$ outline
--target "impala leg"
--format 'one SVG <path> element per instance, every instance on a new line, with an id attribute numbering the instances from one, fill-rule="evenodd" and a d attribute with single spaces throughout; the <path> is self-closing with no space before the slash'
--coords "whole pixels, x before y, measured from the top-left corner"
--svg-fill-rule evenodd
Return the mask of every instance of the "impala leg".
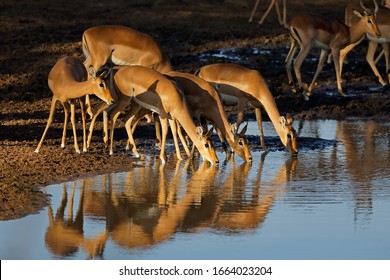
<path id="1" fill-rule="evenodd" d="M 370 66 L 372 70 L 376 76 L 381 85 L 385 87 L 386 83 L 382 78 L 376 66 L 374 61 L 374 57 L 378 44 L 377 42 L 373 41 L 370 40 L 369 43 L 367 52 L 366 57 L 366 59 Z"/>
<path id="2" fill-rule="evenodd" d="M 280 11 L 279 2 L 279 0 L 273 0 L 276 10 L 278 20 L 280 24 L 280 25 L 284 25 Z M 272 6 L 272 3 L 271 4 Z"/>
<path id="3" fill-rule="evenodd" d="M 275 4 L 275 1 L 277 0 L 272 0 L 271 4 L 269 6 L 263 16 L 260 20 L 258 24 L 260 25 L 263 24 L 263 23 L 265 19 L 268 15 Z"/>
<path id="4" fill-rule="evenodd" d="M 353 44 L 351 44 L 345 47 L 344 49 L 340 50 L 340 63 L 339 61 L 340 67 L 340 75 L 342 75 L 342 70 L 344 62 L 345 59 L 347 54 L 351 51 L 358 45 L 359 45 L 364 38 L 363 36 L 362 39 L 357 42 Z"/>
<path id="5" fill-rule="evenodd" d="M 238 100 L 237 107 L 238 113 L 236 123 L 237 121 L 237 132 L 239 129 L 239 127 L 242 122 L 243 122 L 244 112 L 247 100 L 242 98 Z"/>
<path id="6" fill-rule="evenodd" d="M 109 105 L 108 104 L 104 102 L 105 103 L 101 103 L 97 109 L 98 110 L 94 113 L 93 114 L 90 125 L 89 130 L 89 132 L 87 140 L 87 148 L 91 147 L 90 146 L 93 133 L 95 123 L 97 118 L 103 111 L 109 107 Z M 107 126 L 107 122 L 105 125 Z"/>
<path id="7" fill-rule="evenodd" d="M 140 156 L 136 148 L 136 145 L 133 136 L 133 134 L 139 122 L 144 115 L 140 113 L 142 107 L 137 104 L 134 101 L 131 105 L 130 109 L 126 114 L 124 118 L 124 120 L 126 131 L 128 136 L 128 140 L 126 146 L 126 150 L 130 150 L 130 146 L 132 146 L 132 151 L 137 158 L 141 157 Z"/>
<path id="8" fill-rule="evenodd" d="M 114 111 L 110 116 L 111 121 L 110 126 L 110 132 L 109 155 L 113 155 L 113 146 L 114 130 L 116 121 L 119 116 L 121 112 L 119 111 Z"/>
<path id="9" fill-rule="evenodd" d="M 80 98 L 79 101 L 81 109 L 82 120 L 83 136 L 83 152 L 87 152 L 87 144 L 86 127 L 86 105 L 85 100 L 82 99 L 84 98 Z"/>
<path id="10" fill-rule="evenodd" d="M 338 91 L 341 96 L 346 97 L 345 93 L 343 92 L 342 85 L 341 75 L 340 68 L 340 50 L 338 49 L 332 49 L 332 54 L 334 62 L 335 71 L 336 73 L 337 85 Z"/>
<path id="11" fill-rule="evenodd" d="M 78 145 L 77 136 L 76 126 L 75 115 L 75 103 L 73 100 L 70 104 L 71 112 L 71 120 L 73 133 L 74 139 L 74 147 L 76 151 L 76 153 L 80 154 L 80 150 Z"/>
<path id="12" fill-rule="evenodd" d="M 287 27 L 287 11 L 286 0 L 283 0 L 283 23 L 284 27 Z"/>
<path id="13" fill-rule="evenodd" d="M 262 0 L 257 0 L 251 14 L 249 20 L 249 22 L 250 24 L 253 20 L 254 15 L 258 7 L 258 6 Z"/>
<path id="14" fill-rule="evenodd" d="M 294 87 L 294 83 L 291 69 L 293 58 L 295 55 L 298 48 L 298 46 L 297 42 L 293 39 L 291 37 L 291 42 L 290 49 L 288 53 L 285 61 L 286 65 L 286 69 L 288 78 L 288 82 L 289 86 Z"/>
<path id="15" fill-rule="evenodd" d="M 169 119 L 169 123 L 171 130 L 174 141 L 174 143 L 176 151 L 177 158 L 180 160 L 183 160 L 183 158 L 182 158 L 178 142 L 178 135 L 177 129 L 178 129 L 177 125 L 176 120 Z"/>
<path id="16" fill-rule="evenodd" d="M 264 151 L 267 152 L 268 150 L 265 143 L 263 129 L 262 124 L 262 120 L 261 109 L 257 107 L 255 109 L 255 113 L 256 119 L 258 126 L 260 137 L 260 143 Z"/>
<path id="17" fill-rule="evenodd" d="M 63 133 L 61 143 L 61 148 L 65 148 L 66 135 L 68 123 L 69 113 L 70 107 L 68 102 L 63 102 L 65 103 L 62 103 L 64 110 L 64 120 Z"/>
<path id="18" fill-rule="evenodd" d="M 386 73 L 388 76 L 388 80 L 390 83 L 390 75 L 389 70 L 390 66 L 389 57 L 389 43 L 384 43 L 382 44 L 383 52 L 385 57 L 386 67 Z"/>
<path id="19" fill-rule="evenodd" d="M 131 125 L 136 115 L 126 115 L 124 119 L 126 131 L 128 136 L 128 140 L 126 148 L 126 150 L 130 150 L 130 146 L 132 146 L 132 152 L 135 156 L 137 158 L 141 157 L 137 150 L 135 141 L 133 137 L 132 125 Z"/>
<path id="20" fill-rule="evenodd" d="M 163 119 L 159 116 L 160 121 L 161 125 L 162 136 L 161 143 L 160 159 L 163 164 L 167 163 L 166 162 L 165 148 L 167 135 L 168 131 L 168 121 L 165 117 L 165 119 Z"/>
<path id="21" fill-rule="evenodd" d="M 46 134 L 48 130 L 48 129 L 52 123 L 53 122 L 53 118 L 55 110 L 57 99 L 53 96 L 51 105 L 50 109 L 49 118 L 48 118 L 46 126 L 40 141 L 35 151 L 35 153 L 39 153 L 39 151 L 45 138 Z"/>
<path id="22" fill-rule="evenodd" d="M 294 71 L 297 79 L 298 85 L 298 91 L 301 92 L 303 91 L 303 86 L 300 69 L 303 62 L 309 53 L 311 48 L 306 46 L 301 46 L 301 49 L 294 62 Z"/>
<path id="23" fill-rule="evenodd" d="M 108 126 L 109 120 L 108 113 L 105 109 L 103 112 L 103 141 L 105 144 L 107 146 L 109 134 L 108 131 Z"/>
<path id="24" fill-rule="evenodd" d="M 177 127 L 177 129 L 178 135 L 184 149 L 187 156 L 190 157 L 191 153 L 188 146 L 187 142 L 182 132 L 181 126 L 180 125 L 177 121 L 176 119 Z"/>
<path id="25" fill-rule="evenodd" d="M 89 94 L 88 93 L 85 97 L 85 106 L 87 114 L 90 116 L 91 119 L 93 116 L 93 114 L 91 106 Z"/>
<path id="26" fill-rule="evenodd" d="M 163 146 L 162 141 L 162 135 L 160 118 L 156 118 L 155 121 L 156 138 L 157 145 L 161 150 Z"/>
<path id="27" fill-rule="evenodd" d="M 382 50 L 375 59 L 375 64 L 377 64 L 380 60 L 384 54 L 385 45 L 388 43 L 383 43 L 382 46 Z"/>
<path id="28" fill-rule="evenodd" d="M 310 96 L 316 80 L 317 80 L 319 74 L 322 70 L 325 60 L 326 60 L 329 53 L 329 51 L 325 50 L 321 50 L 319 61 L 318 66 L 317 64 L 317 69 L 315 73 L 312 81 L 308 89 L 308 96 Z"/>

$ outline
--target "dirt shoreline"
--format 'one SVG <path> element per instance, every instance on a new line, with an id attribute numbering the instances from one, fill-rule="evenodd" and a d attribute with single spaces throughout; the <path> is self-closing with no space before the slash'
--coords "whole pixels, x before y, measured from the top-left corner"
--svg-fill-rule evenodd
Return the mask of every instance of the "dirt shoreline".
<path id="1" fill-rule="evenodd" d="M 169 56 L 176 70 L 193 73 L 199 66 L 211 63 L 232 61 L 229 57 L 213 56 L 218 50 L 235 48 L 236 55 L 242 58 L 242 64 L 260 71 L 268 81 L 281 113 L 292 113 L 296 119 L 327 119 L 368 118 L 388 120 L 390 100 L 388 92 L 379 86 L 365 60 L 366 42 L 356 48 L 343 74 L 344 84 L 350 97 L 342 98 L 336 94 L 335 76 L 332 65 L 327 65 L 318 80 L 320 88 L 315 91 L 312 98 L 307 102 L 300 97 L 292 94 L 288 85 L 283 62 L 289 43 L 286 29 L 280 26 L 273 10 L 262 27 L 247 23 L 254 1 L 212 0 L 193 1 L 183 0 L 154 1 L 148 0 L 118 1 L 37 1 L 14 1 L 0 0 L 0 22 L 2 43 L 0 47 L 0 167 L 0 220 L 16 219 L 40 210 L 50 199 L 38 188 L 49 184 L 71 180 L 75 178 L 128 170 L 137 163 L 123 150 L 125 134 L 121 128 L 116 130 L 115 139 L 116 154 L 109 157 L 101 139 L 101 123 L 98 122 L 92 149 L 87 153 L 75 154 L 72 143 L 72 133 L 68 131 L 68 141 L 65 149 L 60 149 L 63 115 L 58 103 L 55 119 L 39 154 L 35 154 L 34 150 L 40 138 L 47 120 L 51 97 L 47 84 L 47 74 L 58 58 L 65 55 L 72 55 L 82 58 L 80 41 L 82 32 L 92 26 L 102 24 L 119 24 L 129 26 L 154 36 Z M 289 3 L 288 18 L 302 10 L 314 10 L 319 13 L 343 19 L 344 7 L 349 1 L 295 1 Z M 154 134 L 152 126 L 143 126 L 135 136 L 139 142 L 147 142 L 143 149 L 149 149 Z M 304 78 L 308 82 L 316 66 L 315 63 L 305 63 Z M 266 49 L 266 54 L 257 54 L 249 50 Z M 79 124 L 79 144 L 82 135 Z M 116 127 L 124 127 L 120 121 Z M 201 58 L 205 53 L 208 59 Z"/>

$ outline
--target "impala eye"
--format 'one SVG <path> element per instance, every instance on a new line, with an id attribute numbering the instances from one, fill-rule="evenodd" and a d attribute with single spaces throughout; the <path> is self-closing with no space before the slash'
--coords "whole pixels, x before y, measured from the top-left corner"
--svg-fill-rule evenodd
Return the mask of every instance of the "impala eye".
<path id="1" fill-rule="evenodd" d="M 244 145 L 242 141 L 240 141 L 237 143 L 241 146 L 243 146 Z"/>
<path id="2" fill-rule="evenodd" d="M 100 82 L 99 87 L 104 88 L 104 83 L 102 82 Z"/>
<path id="3" fill-rule="evenodd" d="M 209 148 L 209 144 L 207 142 L 205 145 L 206 148 Z"/>

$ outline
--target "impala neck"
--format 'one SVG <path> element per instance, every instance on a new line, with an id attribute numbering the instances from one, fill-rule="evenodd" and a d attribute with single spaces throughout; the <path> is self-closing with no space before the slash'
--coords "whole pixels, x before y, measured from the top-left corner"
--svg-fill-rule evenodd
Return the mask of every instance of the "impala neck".
<path id="1" fill-rule="evenodd" d="M 218 107 L 215 107 L 214 111 L 214 115 L 219 117 L 213 119 L 215 126 L 219 128 L 230 146 L 234 147 L 237 145 L 234 140 L 234 136 L 231 130 L 230 125 L 226 117 L 222 117 L 227 115 L 225 113 L 223 109 L 223 108 L 218 105 Z"/>
<path id="2" fill-rule="evenodd" d="M 362 39 L 362 38 L 365 34 L 365 24 L 362 18 L 358 23 L 350 27 L 348 27 L 349 31 L 349 44 L 353 44 L 357 42 Z"/>
<path id="3" fill-rule="evenodd" d="M 230 125 L 226 118 L 220 118 L 216 124 L 219 128 L 223 134 L 225 136 L 226 140 L 231 147 L 233 147 L 234 150 L 236 150 L 237 143 L 234 140 L 234 136 L 231 130 Z"/>
<path id="4" fill-rule="evenodd" d="M 86 95 L 87 94 L 95 94 L 95 90 L 93 90 L 94 86 L 94 81 L 92 80 L 86 80 L 88 81 L 79 82 L 73 81 L 67 84 L 67 95 L 69 99 L 78 98 L 79 98 Z"/>
<path id="5" fill-rule="evenodd" d="M 280 123 L 280 114 L 275 102 L 272 96 L 271 92 L 267 91 L 267 94 L 263 93 L 262 95 L 267 97 L 261 100 L 261 103 L 263 107 L 270 119 L 276 131 L 280 138 L 282 138 L 283 137 L 282 130 Z"/>
<path id="6" fill-rule="evenodd" d="M 203 147 L 196 132 L 196 127 L 189 113 L 187 106 L 183 103 L 182 105 L 178 105 L 172 110 L 170 114 L 176 119 L 179 120 L 180 125 L 181 125 L 194 144 L 202 155 L 203 157 Z"/>

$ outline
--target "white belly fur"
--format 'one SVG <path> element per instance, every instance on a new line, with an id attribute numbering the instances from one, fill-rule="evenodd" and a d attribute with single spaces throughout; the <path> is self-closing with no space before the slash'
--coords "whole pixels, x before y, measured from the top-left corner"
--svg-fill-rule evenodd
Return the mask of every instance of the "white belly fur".
<path id="1" fill-rule="evenodd" d="M 160 114 L 160 112 L 159 108 L 149 104 L 143 102 L 135 97 L 134 96 L 134 101 L 138 104 L 144 108 L 145 108 L 153 112 Z"/>
<path id="2" fill-rule="evenodd" d="M 112 63 L 116 65 L 122 66 L 127 65 L 135 65 L 122 60 L 115 57 L 114 54 L 112 54 L 111 59 Z"/>

